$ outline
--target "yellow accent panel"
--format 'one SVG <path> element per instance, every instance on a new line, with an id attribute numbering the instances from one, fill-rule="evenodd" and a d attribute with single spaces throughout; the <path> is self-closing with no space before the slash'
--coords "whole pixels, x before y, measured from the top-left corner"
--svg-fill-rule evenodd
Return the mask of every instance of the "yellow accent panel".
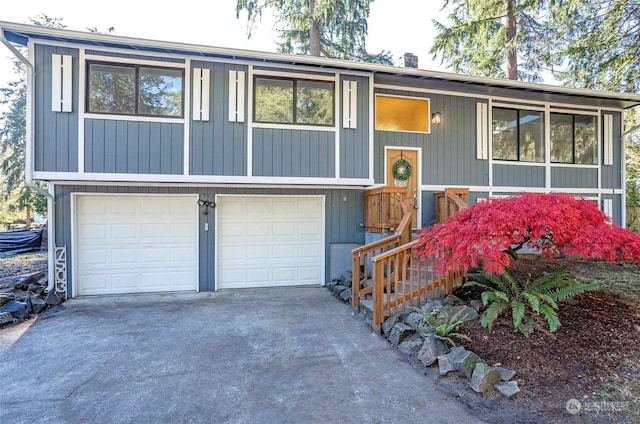
<path id="1" fill-rule="evenodd" d="M 377 130 L 402 131 L 429 133 L 429 99 L 419 98 L 412 98 L 385 96 L 376 96 L 375 125 Z"/>

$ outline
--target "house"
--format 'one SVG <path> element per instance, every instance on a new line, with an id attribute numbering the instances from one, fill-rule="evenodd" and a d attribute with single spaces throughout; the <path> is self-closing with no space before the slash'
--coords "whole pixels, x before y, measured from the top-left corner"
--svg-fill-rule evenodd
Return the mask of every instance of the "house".
<path id="1" fill-rule="evenodd" d="M 350 251 L 386 225 L 365 222 L 365 197 L 375 188 L 390 200 L 402 197 L 414 205 L 413 227 L 431 224 L 435 217 L 435 193 L 452 186 L 469 188 L 468 202 L 523 191 L 563 191 L 595 200 L 616 224 L 625 222 L 623 111 L 640 104 L 640 95 L 585 90 L 321 58 L 294 56 L 115 36 L 0 22 L 0 40 L 30 67 L 28 82 L 26 178 L 48 181 L 51 280 L 69 296 L 186 290 L 208 291 L 229 288 L 321 284 L 350 266 Z M 15 47 L 26 46 L 26 58 Z"/>

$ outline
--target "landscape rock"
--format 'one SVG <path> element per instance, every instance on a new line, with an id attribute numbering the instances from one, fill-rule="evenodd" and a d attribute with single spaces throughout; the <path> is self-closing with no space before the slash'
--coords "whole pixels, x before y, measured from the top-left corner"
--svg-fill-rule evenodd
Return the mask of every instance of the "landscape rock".
<path id="1" fill-rule="evenodd" d="M 465 305 L 460 306 L 453 306 L 449 308 L 448 313 L 450 317 L 460 314 L 459 315 L 458 319 L 464 322 L 476 320 L 479 316 L 477 310 Z"/>
<path id="2" fill-rule="evenodd" d="M 471 351 L 463 351 L 453 359 L 453 367 L 457 370 L 459 375 L 467 378 L 471 378 L 477 363 L 482 361 L 478 355 Z"/>
<path id="3" fill-rule="evenodd" d="M 418 352 L 421 348 L 424 342 L 423 338 L 418 334 L 414 334 L 401 342 L 398 346 L 398 350 L 404 354 L 409 355 L 413 355 Z"/>
<path id="4" fill-rule="evenodd" d="M 340 297 L 345 303 L 349 303 L 351 300 L 352 294 L 352 290 L 351 288 L 347 288 L 340 293 Z"/>
<path id="5" fill-rule="evenodd" d="M 45 275 L 43 272 L 39 271 L 34 273 L 23 275 L 16 277 L 15 284 L 15 288 L 19 290 L 27 290 L 29 284 L 35 283 Z"/>
<path id="6" fill-rule="evenodd" d="M 0 324 L 12 323 L 15 319 L 11 313 L 9 312 L 0 312 Z"/>
<path id="7" fill-rule="evenodd" d="M 443 341 L 439 339 L 434 336 L 428 336 L 424 341 L 422 347 L 418 353 L 418 358 L 424 366 L 430 366 L 437 361 L 439 356 L 444 355 L 449 352 L 449 348 Z"/>
<path id="8" fill-rule="evenodd" d="M 381 327 L 383 335 L 388 338 L 389 338 L 392 329 L 396 324 L 398 322 L 398 318 L 399 318 L 397 314 L 393 314 L 395 315 L 392 315 L 384 321 Z"/>
<path id="9" fill-rule="evenodd" d="M 483 302 L 479 299 L 474 299 L 469 302 L 469 305 L 478 312 L 482 311 L 484 307 L 484 306 Z"/>
<path id="10" fill-rule="evenodd" d="M 510 380 L 515 376 L 516 372 L 516 371 L 508 369 L 502 367 L 494 366 L 493 368 L 500 373 L 501 377 L 501 380 L 506 382 Z"/>
<path id="11" fill-rule="evenodd" d="M 500 381 L 501 377 L 499 372 L 485 363 L 479 362 L 476 365 L 471 378 L 470 387 L 475 391 L 479 393 L 483 393 L 490 389 L 493 385 Z"/>
<path id="12" fill-rule="evenodd" d="M 393 326 L 389 336 L 389 340 L 394 346 L 398 346 L 402 341 L 411 336 L 416 332 L 414 328 L 404 323 L 398 323 Z"/>
<path id="13" fill-rule="evenodd" d="M 457 356 L 462 354 L 466 352 L 465 348 L 461 346 L 457 346 L 452 349 L 447 353 L 443 355 L 438 356 L 437 361 L 438 359 L 439 372 L 441 376 L 446 376 L 451 373 L 456 371 L 453 363 Z"/>
<path id="14" fill-rule="evenodd" d="M 32 299 L 31 302 L 32 307 L 32 311 L 34 314 L 38 314 L 42 312 L 46 309 L 47 303 L 42 299 Z"/>
<path id="15" fill-rule="evenodd" d="M 338 284 L 338 280 L 333 280 L 326 284 L 327 289 L 332 290 Z"/>
<path id="16" fill-rule="evenodd" d="M 62 301 L 61 297 L 59 296 L 55 290 L 50 291 L 45 298 L 45 302 L 49 305 L 54 306 L 60 304 Z"/>
<path id="17" fill-rule="evenodd" d="M 446 306 L 450 306 L 465 305 L 463 304 L 466 303 L 456 296 L 452 294 L 449 294 L 441 300 L 442 305 Z"/>
<path id="18" fill-rule="evenodd" d="M 0 312 L 7 312 L 12 314 L 13 318 L 20 319 L 26 318 L 29 312 L 29 307 L 26 303 L 17 301 L 9 301 L 0 308 Z"/>
<path id="19" fill-rule="evenodd" d="M 46 287 L 48 284 L 48 277 L 45 273 L 45 275 L 37 281 L 37 285 L 38 284 L 42 285 Z"/>
<path id="20" fill-rule="evenodd" d="M 46 287 L 39 284 L 29 284 L 27 290 L 34 293 L 39 294 L 43 292 L 45 288 Z"/>
<path id="21" fill-rule="evenodd" d="M 439 300 L 435 300 L 427 303 L 420 308 L 420 309 L 426 313 L 431 313 L 436 310 L 441 310 L 444 306 Z"/>
<path id="22" fill-rule="evenodd" d="M 336 284 L 332 290 L 334 296 L 338 297 L 342 291 L 346 290 L 346 287 L 342 285 L 338 284 L 337 286 Z"/>
<path id="23" fill-rule="evenodd" d="M 347 271 L 341 276 L 340 280 L 341 284 L 346 287 L 351 287 L 352 285 L 352 273 L 351 271 Z"/>
<path id="24" fill-rule="evenodd" d="M 495 389 L 503 395 L 510 399 L 514 397 L 521 392 L 516 381 L 501 381 L 494 385 Z"/>
<path id="25" fill-rule="evenodd" d="M 422 314 L 416 312 L 412 312 L 408 314 L 404 320 L 405 323 L 413 327 L 414 325 L 415 327 L 419 326 L 422 319 Z"/>
<path id="26" fill-rule="evenodd" d="M 6 303 L 12 300 L 14 299 L 5 294 L 0 294 L 0 307 Z"/>

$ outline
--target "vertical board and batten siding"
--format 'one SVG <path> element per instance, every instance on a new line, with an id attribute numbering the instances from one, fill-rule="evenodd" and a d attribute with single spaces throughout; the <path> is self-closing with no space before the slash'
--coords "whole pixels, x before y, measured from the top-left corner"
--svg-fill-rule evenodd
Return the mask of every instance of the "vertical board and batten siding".
<path id="1" fill-rule="evenodd" d="M 488 160 L 476 160 L 476 105 L 479 99 L 436 94 L 419 93 L 399 90 L 378 89 L 375 93 L 430 99 L 430 113 L 442 112 L 442 125 L 432 126 L 430 134 L 387 131 L 375 131 L 374 146 L 375 151 L 374 165 L 375 183 L 384 183 L 385 146 L 402 147 L 417 147 L 422 149 L 422 184 L 451 186 L 488 185 Z M 431 120 L 430 116 L 424 118 Z"/>
<path id="2" fill-rule="evenodd" d="M 56 246 L 67 246 L 67 277 L 69 284 L 72 278 L 72 251 L 71 193 L 108 193 L 123 194 L 127 193 L 140 194 L 152 193 L 157 194 L 189 194 L 198 193 L 201 200 L 213 201 L 216 194 L 261 195 L 285 195 L 289 196 L 318 195 L 325 195 L 325 275 L 328 280 L 330 273 L 330 244 L 335 243 L 363 243 L 365 230 L 361 225 L 364 215 L 364 196 L 362 190 L 329 190 L 277 188 L 269 189 L 249 188 L 245 189 L 204 187 L 147 187 L 59 185 L 55 188 L 56 203 L 55 238 Z M 199 208 L 199 289 L 203 291 L 215 289 L 215 210 L 209 209 L 206 215 L 204 206 Z M 208 223 L 209 231 L 204 231 L 205 223 Z M 71 283 L 67 290 L 72 291 Z"/>
<path id="3" fill-rule="evenodd" d="M 339 103 L 340 111 L 337 116 L 340 121 L 340 178 L 369 178 L 369 132 L 370 120 L 369 113 L 371 105 L 369 105 L 369 77 L 359 77 L 346 75 L 342 75 L 340 81 L 341 99 Z M 357 81 L 357 120 L 355 129 L 343 128 L 342 117 L 343 99 L 345 94 L 342 90 L 342 81 Z"/>
<path id="4" fill-rule="evenodd" d="M 192 116 L 188 117 L 190 121 L 190 155 L 189 159 L 191 175 L 230 175 L 237 176 L 246 175 L 247 135 L 247 119 L 243 122 L 229 122 L 228 118 L 229 74 L 229 70 L 247 71 L 247 66 L 195 61 L 191 63 L 190 77 L 193 77 L 193 68 L 210 69 L 210 90 L 209 103 L 210 119 L 206 121 L 193 121 Z M 245 89 L 245 105 L 248 104 L 247 94 Z"/>
<path id="5" fill-rule="evenodd" d="M 606 114 L 612 114 L 613 116 L 613 165 L 602 165 L 602 176 L 601 178 L 602 188 L 620 189 L 622 182 L 622 170 L 620 158 L 621 158 L 621 149 L 624 142 L 622 139 L 621 116 L 621 112 L 606 112 Z M 603 157 L 599 158 L 601 164 L 603 162 Z M 600 132 L 603 133 L 602 123 L 601 126 Z M 602 151 L 604 151 L 604 146 L 602 146 Z M 601 118 L 605 115 L 603 112 Z M 601 123 L 604 121 L 601 119 Z"/>
<path id="6" fill-rule="evenodd" d="M 494 187 L 504 186 L 509 187 L 545 187 L 545 167 L 541 166 L 511 165 L 494 164 L 493 183 Z"/>
<path id="7" fill-rule="evenodd" d="M 40 45 L 35 45 L 35 90 L 34 119 L 36 123 L 34 134 L 34 171 L 60 172 L 78 172 L 78 111 L 79 51 L 77 49 Z M 72 112 L 53 112 L 51 107 L 52 103 L 52 54 L 72 55 Z"/>
<path id="8" fill-rule="evenodd" d="M 436 223 L 435 204 L 435 196 L 436 192 L 432 191 L 424 191 L 421 193 L 422 199 L 422 207 L 421 211 L 422 221 L 422 226 L 424 227 L 432 225 Z M 485 199 L 489 197 L 489 192 L 469 192 L 468 205 L 470 206 L 477 203 L 478 199 Z"/>
<path id="9" fill-rule="evenodd" d="M 151 122 L 139 122 L 86 118 L 85 123 L 85 171 L 97 173 L 173 174 L 183 174 L 184 136 L 183 124 Z"/>
<path id="10" fill-rule="evenodd" d="M 559 187 L 562 188 L 598 188 L 598 169 L 594 168 L 566 167 L 551 167 L 551 188 Z"/>
<path id="11" fill-rule="evenodd" d="M 330 178 L 335 176 L 335 131 L 296 130 L 264 128 L 253 128 L 253 176 L 303 177 L 319 177 Z"/>
<path id="12" fill-rule="evenodd" d="M 602 201 L 600 205 L 600 209 L 604 212 L 604 208 L 603 204 L 605 199 L 611 199 L 613 200 L 612 204 L 613 208 L 612 213 L 612 221 L 620 226 L 622 219 L 622 195 L 602 195 Z"/>

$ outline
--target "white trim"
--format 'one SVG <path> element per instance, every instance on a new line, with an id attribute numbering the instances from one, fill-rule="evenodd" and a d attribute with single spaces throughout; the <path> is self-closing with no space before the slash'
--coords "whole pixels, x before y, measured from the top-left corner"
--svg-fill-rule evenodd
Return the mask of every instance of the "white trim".
<path id="1" fill-rule="evenodd" d="M 470 186 L 458 185 L 469 188 L 470 192 L 480 192 L 485 193 L 496 192 L 501 193 L 505 192 L 514 193 L 524 192 L 545 193 L 574 193 L 578 194 L 582 193 L 593 194 L 601 194 L 618 195 L 622 194 L 620 189 L 614 189 L 580 188 L 554 187 L 549 189 L 545 187 L 524 187 L 502 186 Z M 447 185 L 424 185 L 419 186 L 422 191 L 444 191 L 444 189 L 452 186 L 451 184 Z"/>
<path id="2" fill-rule="evenodd" d="M 550 165 L 551 168 L 572 168 L 595 169 L 599 169 L 599 165 L 576 164 L 561 163 L 551 162 Z"/>
<path id="3" fill-rule="evenodd" d="M 330 72 L 325 71 L 325 75 L 319 74 L 313 74 L 290 72 L 286 72 L 258 69 L 254 68 L 254 76 L 260 77 L 261 76 L 270 76 L 287 78 L 307 80 L 312 80 L 332 82 L 336 82 L 336 76 L 339 75 L 336 71 Z M 315 72 L 323 72 L 323 70 L 318 70 L 316 67 Z"/>
<path id="4" fill-rule="evenodd" d="M 183 109 L 184 122 L 183 129 L 183 174 L 188 175 L 190 171 L 190 125 L 191 121 L 189 118 L 191 115 L 191 72 L 189 71 L 191 63 L 188 59 L 185 64 L 187 67 L 183 74 L 184 75 L 183 88 L 184 88 Z"/>
<path id="5" fill-rule="evenodd" d="M 203 68 L 194 67 L 192 70 L 193 78 L 192 77 L 193 82 L 192 86 L 193 92 L 192 100 L 193 104 L 192 113 L 193 114 L 192 119 L 194 121 L 202 121 L 202 111 L 204 102 L 202 101 L 203 91 Z"/>
<path id="6" fill-rule="evenodd" d="M 247 198 L 251 197 L 274 198 L 321 198 L 322 204 L 321 255 L 321 262 L 320 266 L 321 274 L 320 280 L 318 285 L 324 286 L 326 282 L 326 254 L 327 250 L 326 229 L 326 221 L 327 217 L 326 210 L 326 194 L 314 195 L 294 195 L 252 194 L 215 194 L 214 200 L 216 204 L 220 204 L 220 199 L 226 197 L 243 197 Z M 218 291 L 218 271 L 219 241 L 217 228 L 219 228 L 218 221 L 219 216 L 216 207 L 215 210 L 214 224 L 216 229 L 214 239 L 214 269 L 215 277 L 214 291 Z"/>
<path id="7" fill-rule="evenodd" d="M 597 133 L 604 133 L 604 145 L 603 160 L 603 164 L 608 166 L 613 164 L 614 160 L 613 155 L 613 114 L 603 114 L 602 117 L 603 130 Z"/>
<path id="8" fill-rule="evenodd" d="M 245 71 L 236 71 L 237 79 L 237 88 L 236 111 L 236 122 L 245 122 Z"/>
<path id="9" fill-rule="evenodd" d="M 552 175 L 551 166 L 547 165 L 551 163 L 551 132 L 550 107 L 547 105 L 545 108 L 543 126 L 544 135 L 545 175 L 545 186 L 547 189 L 551 189 L 551 185 Z"/>
<path id="10" fill-rule="evenodd" d="M 374 169 L 374 160 L 375 138 L 375 121 L 374 106 L 375 92 L 373 76 L 368 77 L 369 85 L 369 127 L 368 125 L 369 133 L 369 143 L 368 147 L 369 157 L 369 170 L 368 175 L 369 179 L 373 180 L 375 172 Z"/>
<path id="11" fill-rule="evenodd" d="M 338 130 L 335 124 L 332 126 L 299 125 L 293 124 L 288 124 L 266 123 L 252 123 L 251 126 L 252 128 L 273 129 L 296 130 L 318 131 L 331 132 L 337 132 Z M 338 120 L 335 121 L 338 122 Z"/>
<path id="12" fill-rule="evenodd" d="M 528 110 L 535 111 L 544 112 L 549 105 L 546 103 L 529 105 L 528 103 L 520 103 L 514 99 L 514 102 L 494 102 L 493 107 L 512 109 L 523 110 Z"/>
<path id="13" fill-rule="evenodd" d="M 191 184 L 175 183 L 147 182 L 124 182 L 102 181 L 89 181 L 83 182 L 63 180 L 51 181 L 51 184 L 66 186 L 71 185 L 78 185 L 96 187 L 146 187 L 199 188 L 212 188 L 267 189 L 282 189 L 305 190 L 366 190 L 377 187 L 375 185 L 363 186 L 359 185 L 355 186 L 337 185 L 317 185 L 295 184 L 242 184 L 234 183 L 230 184 L 210 183 L 189 183 Z"/>
<path id="14" fill-rule="evenodd" d="M 613 222 L 613 199 L 611 198 L 604 198 L 606 199 L 602 199 L 602 209 L 605 215 Z"/>
<path id="15" fill-rule="evenodd" d="M 51 111 L 56 112 L 62 112 L 62 54 L 52 54 L 51 57 Z"/>
<path id="16" fill-rule="evenodd" d="M 79 74 L 78 78 L 79 82 L 78 91 L 78 172 L 82 174 L 85 172 L 85 145 L 84 141 L 85 133 L 85 110 L 86 106 L 85 99 L 86 70 L 85 49 L 80 47 L 79 52 Z"/>
<path id="17" fill-rule="evenodd" d="M 547 164 L 544 162 L 527 162 L 521 161 L 497 160 L 493 160 L 493 164 L 496 165 L 507 165 L 524 166 L 541 167 L 545 167 Z"/>
<path id="18" fill-rule="evenodd" d="M 599 113 L 598 109 L 582 110 L 562 109 L 556 108 L 552 108 L 551 113 L 569 114 L 574 115 L 578 115 L 595 116 L 599 115 Z"/>
<path id="19" fill-rule="evenodd" d="M 488 135 L 488 110 L 487 112 L 488 105 L 484 102 L 476 102 L 476 160 L 487 160 L 488 158 L 487 143 Z"/>
<path id="20" fill-rule="evenodd" d="M 25 121 L 26 125 L 25 134 L 25 179 L 34 175 L 35 165 L 35 113 L 35 98 L 34 94 L 35 76 L 30 74 L 29 68 L 27 68 L 27 80 L 25 97 L 26 95 L 26 112 Z M 34 50 L 34 45 L 30 39 L 27 48 L 28 61 L 32 64 L 34 64 L 35 51 Z M 35 73 L 34 69 L 31 70 Z"/>
<path id="21" fill-rule="evenodd" d="M 341 141 L 340 132 L 340 118 L 339 120 L 340 100 L 341 94 L 340 79 L 340 74 L 335 74 L 334 83 L 333 82 L 334 88 L 333 92 L 334 100 L 334 147 L 334 178 L 340 178 L 340 145 Z"/>
<path id="22" fill-rule="evenodd" d="M 488 169 L 488 181 L 489 187 L 488 194 L 489 198 L 492 194 L 491 188 L 493 184 L 493 165 L 494 161 L 493 156 L 493 129 L 492 125 L 493 113 L 493 100 L 489 97 L 488 104 Z"/>
<path id="23" fill-rule="evenodd" d="M 417 183 L 415 188 L 416 192 L 416 200 L 415 204 L 417 205 L 416 220 L 416 228 L 421 228 L 422 220 L 421 211 L 422 213 L 422 184 L 421 186 L 422 178 L 422 148 L 416 147 L 394 146 L 384 145 L 384 160 L 383 164 L 384 168 L 384 186 L 388 185 L 387 167 L 388 153 L 389 150 L 408 150 L 417 152 L 417 159 L 416 157 L 418 171 L 416 178 Z M 407 197 L 411 195 L 411 193 L 407 193 Z"/>
<path id="24" fill-rule="evenodd" d="M 153 117 L 134 115 L 126 115 L 104 114 L 88 113 L 84 113 L 84 118 L 88 119 L 109 120 L 121 121 L 138 122 L 145 122 L 168 123 L 183 124 L 186 122 L 186 118 L 175 118 L 157 117 Z M 188 106 L 185 103 L 185 112 Z"/>
<path id="25" fill-rule="evenodd" d="M 193 183 L 209 183 L 284 184 L 326 185 L 367 186 L 373 184 L 373 179 L 306 177 L 277 177 L 257 176 L 191 175 L 187 176 L 180 174 L 137 174 L 115 173 L 85 173 L 47 172 L 34 172 L 34 178 L 49 181 L 74 181 L 78 182 L 93 181 L 134 182 L 168 182 L 188 184 Z"/>
<path id="26" fill-rule="evenodd" d="M 105 56 L 89 54 L 85 54 L 85 60 L 90 61 L 106 62 L 116 64 L 133 64 L 140 65 L 157 66 L 165 68 L 188 69 L 188 66 L 185 62 L 181 63 L 169 61 L 148 60 L 144 59 L 130 58 L 111 56 Z M 129 50 L 127 54 L 138 54 Z M 89 49 L 92 50 L 102 50 L 100 49 Z M 160 56 L 164 56 L 164 54 L 159 54 Z"/>
<path id="27" fill-rule="evenodd" d="M 199 246 L 199 234 L 200 230 L 199 225 L 199 210 L 198 206 L 199 194 L 197 193 L 188 194 L 180 193 L 115 193 L 93 192 L 72 192 L 70 201 L 71 237 L 72 250 L 71 259 L 72 262 L 71 267 L 72 273 L 70 285 L 72 288 L 73 297 L 78 297 L 77 266 L 77 236 L 76 232 L 77 210 L 77 201 L 78 197 L 103 196 L 119 197 L 124 196 L 151 197 L 164 197 L 168 196 L 177 197 L 192 197 L 195 199 L 194 204 L 194 209 L 196 226 L 195 230 L 196 236 L 194 256 L 196 261 L 195 280 L 195 286 L 194 291 L 199 292 L 199 271 L 200 267 Z"/>
<path id="28" fill-rule="evenodd" d="M 61 112 L 72 112 L 73 81 L 72 74 L 73 76 L 73 61 L 71 55 L 62 55 L 62 88 L 61 99 L 62 103 Z"/>
<path id="29" fill-rule="evenodd" d="M 343 91 L 342 94 L 342 121 L 343 119 L 342 127 L 346 129 L 357 129 L 357 81 L 345 79 L 344 78 L 342 86 Z"/>
<path id="30" fill-rule="evenodd" d="M 56 234 L 55 191 L 55 184 L 50 182 L 47 188 L 50 195 L 47 199 L 47 248 L 48 270 L 47 274 L 49 282 L 55 282 L 55 261 L 56 257 L 55 253 L 56 243 Z"/>
<path id="31" fill-rule="evenodd" d="M 246 174 L 248 178 L 253 176 L 253 103 L 253 66 L 249 65 L 247 71 L 248 76 L 247 83 L 247 91 L 248 95 L 247 100 L 247 125 L 248 127 L 246 131 L 247 135 L 247 156 L 246 161 L 247 167 Z"/>
<path id="32" fill-rule="evenodd" d="M 620 226 L 627 229 L 626 201 L 627 196 L 626 187 L 626 177 L 625 173 L 626 165 L 626 145 L 624 131 L 624 127 L 621 125 L 621 136 L 619 141 L 621 145 L 621 159 L 620 157 L 621 168 L 620 172 L 621 182 L 620 180 L 622 193 L 621 202 L 621 219 Z M 620 120 L 621 124 L 624 122 L 624 115 L 622 112 L 620 115 Z M 630 133 L 628 136 L 630 137 Z"/>

